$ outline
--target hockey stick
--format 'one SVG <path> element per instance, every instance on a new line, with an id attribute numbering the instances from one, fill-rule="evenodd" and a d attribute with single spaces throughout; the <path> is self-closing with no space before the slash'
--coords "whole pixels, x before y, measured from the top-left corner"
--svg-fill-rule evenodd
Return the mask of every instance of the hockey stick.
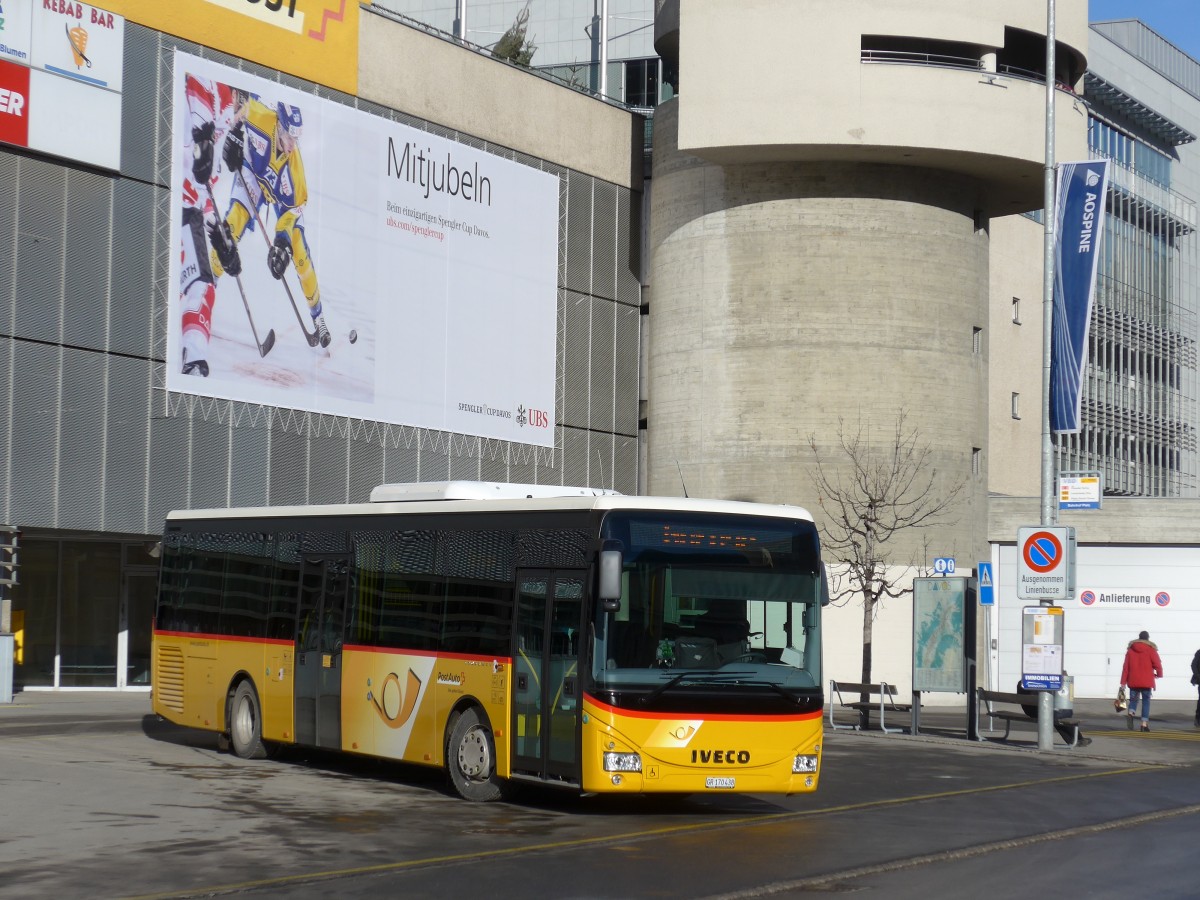
<path id="1" fill-rule="evenodd" d="M 261 358 L 265 357 L 273 347 L 275 342 L 275 335 L 273 328 L 269 328 L 265 340 L 259 341 L 257 330 L 240 275 L 234 275 L 243 303 L 257 348 Z M 215 213 L 217 205 L 210 185 L 205 185 Z"/>
<path id="2" fill-rule="evenodd" d="M 311 332 L 306 327 L 289 285 L 284 278 L 278 279 L 283 286 L 290 302 L 298 323 L 310 347 L 318 347 L 319 335 L 315 327 Z M 265 226 L 257 208 L 257 204 L 247 185 L 243 172 L 240 168 L 236 174 L 245 192 L 260 233 L 270 250 L 272 244 L 270 238 L 266 236 Z"/>

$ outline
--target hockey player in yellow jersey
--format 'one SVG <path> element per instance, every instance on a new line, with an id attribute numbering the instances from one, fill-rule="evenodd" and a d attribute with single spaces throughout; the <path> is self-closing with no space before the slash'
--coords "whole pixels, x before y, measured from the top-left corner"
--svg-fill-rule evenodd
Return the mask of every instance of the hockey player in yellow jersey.
<path id="1" fill-rule="evenodd" d="M 303 214 L 308 192 L 299 144 L 303 124 L 300 108 L 283 103 L 271 106 L 258 97 L 251 97 L 238 112 L 224 143 L 223 158 L 234 178 L 228 211 L 219 227 L 210 235 L 214 272 L 219 275 L 236 257 L 237 245 L 247 230 L 255 229 L 260 210 L 269 207 L 274 213 L 274 234 L 271 238 L 266 263 L 275 279 L 283 279 L 289 262 L 294 265 L 313 323 L 316 340 L 325 348 L 330 342 L 330 334 L 324 319 L 317 277 L 305 232 Z"/>

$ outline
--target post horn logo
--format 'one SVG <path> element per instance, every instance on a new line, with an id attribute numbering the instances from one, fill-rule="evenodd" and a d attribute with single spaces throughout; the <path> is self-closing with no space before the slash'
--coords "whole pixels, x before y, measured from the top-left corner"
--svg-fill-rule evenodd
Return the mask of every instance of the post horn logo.
<path id="1" fill-rule="evenodd" d="M 367 698 L 373 705 L 376 711 L 385 724 L 394 729 L 399 729 L 408 722 L 414 712 L 422 683 L 420 678 L 410 669 L 408 673 L 406 690 L 401 691 L 398 675 L 394 672 L 387 675 L 380 685 L 378 695 L 373 691 L 369 680 Z"/>

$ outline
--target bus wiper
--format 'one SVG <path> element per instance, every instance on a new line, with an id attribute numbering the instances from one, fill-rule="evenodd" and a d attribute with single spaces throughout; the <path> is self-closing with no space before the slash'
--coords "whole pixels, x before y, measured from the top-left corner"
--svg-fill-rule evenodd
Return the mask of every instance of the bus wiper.
<path id="1" fill-rule="evenodd" d="M 639 703 L 645 705 L 669 689 L 675 686 L 684 680 L 694 676 L 716 677 L 723 681 L 731 677 L 753 674 L 749 671 L 737 672 L 730 672 L 714 670 L 703 670 L 698 669 L 682 672 L 665 682 L 640 699 Z"/>
<path id="2" fill-rule="evenodd" d="M 766 686 L 772 689 L 787 699 L 795 703 L 800 704 L 802 699 L 789 693 L 777 683 L 765 680 L 754 680 L 740 683 Z"/>

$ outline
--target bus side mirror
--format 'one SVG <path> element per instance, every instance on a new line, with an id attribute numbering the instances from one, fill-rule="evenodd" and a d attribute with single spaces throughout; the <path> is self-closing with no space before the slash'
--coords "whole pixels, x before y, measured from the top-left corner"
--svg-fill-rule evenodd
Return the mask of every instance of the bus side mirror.
<path id="1" fill-rule="evenodd" d="M 823 563 L 821 567 L 820 592 L 820 606 L 824 607 L 829 605 L 831 601 L 829 590 L 828 569 Z"/>
<path id="2" fill-rule="evenodd" d="M 603 611 L 610 612 L 619 611 L 621 605 L 623 556 L 620 549 L 605 548 L 601 550 L 599 556 L 599 597 Z"/>

